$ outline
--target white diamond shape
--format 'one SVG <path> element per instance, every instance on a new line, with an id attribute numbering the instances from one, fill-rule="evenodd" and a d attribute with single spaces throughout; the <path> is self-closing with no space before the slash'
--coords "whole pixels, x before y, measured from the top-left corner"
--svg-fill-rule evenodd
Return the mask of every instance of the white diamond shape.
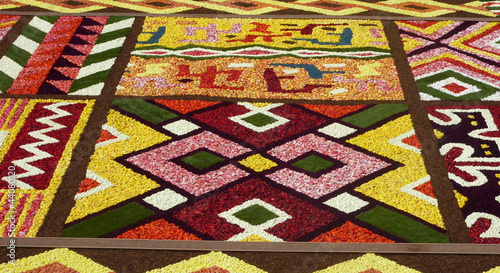
<path id="1" fill-rule="evenodd" d="M 244 239 L 252 235 L 256 235 L 264 238 L 270 241 L 283 241 L 282 239 L 271 234 L 264 230 L 271 228 L 292 218 L 293 217 L 270 204 L 269 204 L 257 198 L 253 199 L 245 202 L 240 205 L 234 207 L 227 211 L 221 213 L 220 212 L 218 216 L 223 218 L 227 220 L 228 222 L 239 226 L 245 230 L 244 232 L 237 234 L 232 237 L 227 240 L 229 241 L 239 241 Z M 234 216 L 235 213 L 249 207 L 253 205 L 259 205 L 267 209 L 277 215 L 278 217 L 269 220 L 259 225 L 253 225 Z"/>
<path id="2" fill-rule="evenodd" d="M 156 193 L 152 195 L 145 198 L 144 197 L 144 201 L 156 207 L 161 210 L 165 211 L 170 209 L 178 205 L 187 201 L 187 198 L 169 189 L 164 190 Z"/>
<path id="3" fill-rule="evenodd" d="M 363 200 L 348 193 L 343 193 L 323 203 L 325 204 L 346 213 L 351 213 L 360 209 L 369 204 L 369 202 Z"/>
<path id="4" fill-rule="evenodd" d="M 257 107 L 250 103 L 244 102 L 239 102 L 238 104 L 243 106 L 252 111 L 238 116 L 229 117 L 229 119 L 243 126 L 260 133 L 280 126 L 289 122 L 289 120 L 283 117 L 276 115 L 268 110 L 284 105 L 283 103 L 271 104 L 264 107 Z M 247 122 L 243 119 L 256 114 L 260 113 L 276 119 L 276 121 L 270 124 L 263 126 L 259 127 Z"/>
<path id="5" fill-rule="evenodd" d="M 164 129 L 169 131 L 177 135 L 184 135 L 189 133 L 200 128 L 199 126 L 189 121 L 182 119 L 163 126 Z"/>
<path id="6" fill-rule="evenodd" d="M 260 231 L 271 228 L 275 226 L 280 223 L 292 218 L 291 216 L 276 207 L 261 200 L 256 198 L 245 202 L 240 205 L 234 207 L 227 211 L 223 212 L 218 215 L 226 220 L 231 223 L 239 226 L 247 231 L 255 230 L 255 232 Z M 259 205 L 265 208 L 278 216 L 278 217 L 269 220 L 259 225 L 253 225 L 249 223 L 234 216 L 237 212 L 252 206 L 253 205 Z"/>
<path id="7" fill-rule="evenodd" d="M 351 134 L 357 131 L 356 129 L 343 125 L 339 123 L 334 123 L 329 125 L 318 130 L 320 132 L 335 138 L 341 138 Z"/>
<path id="8" fill-rule="evenodd" d="M 428 86 L 436 89 L 444 93 L 457 97 L 473 93 L 479 92 L 482 90 L 477 87 L 463 82 L 453 77 L 450 77 L 445 79 L 428 85 Z M 444 87 L 445 86 L 453 83 L 462 86 L 466 88 L 465 90 L 457 94 L 449 90 Z"/>

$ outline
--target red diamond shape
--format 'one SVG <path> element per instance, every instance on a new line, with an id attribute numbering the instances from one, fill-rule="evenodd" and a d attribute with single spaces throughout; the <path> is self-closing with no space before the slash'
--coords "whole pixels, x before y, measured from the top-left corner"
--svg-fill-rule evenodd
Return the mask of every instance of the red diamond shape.
<path id="1" fill-rule="evenodd" d="M 212 237 L 216 240 L 227 240 L 233 236 L 244 231 L 241 227 L 230 223 L 218 215 L 223 212 L 228 210 L 245 202 L 257 198 L 292 216 L 292 218 L 265 231 L 286 241 L 293 241 L 330 223 L 337 218 L 334 214 L 322 208 L 319 208 L 303 200 L 289 194 L 258 179 L 253 179 L 240 184 L 220 192 L 219 194 L 203 199 L 188 207 L 174 213 L 173 217 L 187 224 L 198 231 Z"/>
<path id="2" fill-rule="evenodd" d="M 458 94 L 462 92 L 467 89 L 467 88 L 455 83 L 451 83 L 444 86 L 443 87 L 450 91 L 451 91 L 456 94 Z"/>
<path id="3" fill-rule="evenodd" d="M 229 117 L 241 115 L 251 111 L 243 106 L 235 104 L 227 104 L 215 109 L 204 112 L 193 116 L 194 118 L 222 131 L 232 135 L 259 148 L 278 140 L 301 132 L 324 123 L 327 120 L 323 117 L 309 113 L 299 108 L 293 107 L 289 105 L 285 105 L 271 109 L 270 112 L 282 117 L 289 119 L 290 121 L 280 126 L 260 133 L 247 128 L 229 120 Z M 215 120 L 213 117 L 219 117 Z"/>

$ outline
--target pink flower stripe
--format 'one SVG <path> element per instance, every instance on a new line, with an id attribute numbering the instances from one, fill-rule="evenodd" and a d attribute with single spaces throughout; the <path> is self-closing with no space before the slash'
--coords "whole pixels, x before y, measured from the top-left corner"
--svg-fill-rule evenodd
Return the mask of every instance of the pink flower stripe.
<path id="1" fill-rule="evenodd" d="M 27 214 L 26 220 L 24 222 L 23 226 L 20 228 L 18 237 L 25 237 L 33 223 L 34 218 L 40 208 L 42 200 L 43 200 L 43 194 L 37 194 L 32 204 L 31 205 L 30 209 Z"/>
<path id="2" fill-rule="evenodd" d="M 367 164 L 358 168 L 360 166 L 346 166 L 326 174 L 316 179 L 287 168 L 266 176 L 283 185 L 287 186 L 307 195 L 312 198 L 317 199 L 355 181 L 360 178 L 386 167 L 383 162 L 376 162 L 375 165 L 367 166 L 371 163 L 367 162 Z"/>
<path id="3" fill-rule="evenodd" d="M 3 15 L 1 16 L 0 17 L 0 24 L 7 23 L 19 20 L 20 18 L 21 20 L 21 16 L 19 15 Z"/>
<path id="4" fill-rule="evenodd" d="M 420 61 L 424 61 L 431 58 L 445 54 L 450 54 L 457 57 L 477 64 L 483 66 L 489 66 L 490 69 L 495 69 L 495 67 L 486 63 L 482 62 L 478 60 L 451 49 L 443 47 L 439 47 L 431 50 L 428 50 L 420 54 L 414 55 L 407 58 L 411 63 L 415 63 Z M 444 60 L 436 60 L 430 64 L 438 63 L 445 64 Z M 435 70 L 442 67 L 436 66 Z M 416 77 L 423 73 L 415 74 Z M 451 66 L 451 64 L 447 64 L 447 66 Z"/>
<path id="5" fill-rule="evenodd" d="M 461 31 L 454 35 L 448 38 L 441 41 L 442 43 L 449 44 L 454 42 L 464 37 L 465 36 L 469 35 L 486 26 L 491 22 L 484 21 L 482 22 L 478 22 L 472 26 L 469 26 L 465 31 Z"/>
<path id="6" fill-rule="evenodd" d="M 3 108 L 4 104 L 5 106 L 6 99 L 0 99 L 0 109 Z"/>
<path id="7" fill-rule="evenodd" d="M 7 127 L 7 129 L 12 129 L 20 117 L 20 116 L 23 112 L 25 108 L 25 107 L 28 103 L 28 99 L 23 99 L 21 103 L 15 113 L 13 117 L 11 118 Z"/>
<path id="8" fill-rule="evenodd" d="M 8 201 L 8 199 L 9 197 L 7 193 L 6 200 L 4 201 L 4 205 L 1 212 L 0 213 L 0 224 L 5 218 L 5 217 L 9 210 L 10 205 L 10 201 Z M 2 192 L 2 196 L 3 198 L 3 194 Z M 0 199 L 1 201 L 1 197 Z"/>
<path id="9" fill-rule="evenodd" d="M 286 162 L 295 158 L 307 152 L 312 151 L 316 151 L 325 155 L 331 156 L 339 154 L 331 149 L 342 147 L 348 149 L 337 143 L 329 141 L 324 138 L 317 136 L 313 134 L 309 134 L 287 143 L 283 145 L 277 147 L 269 151 L 268 153 Z M 342 161 L 339 157 L 337 159 Z"/>
<path id="10" fill-rule="evenodd" d="M 18 219 L 19 221 L 19 216 L 20 216 L 24 209 L 24 207 L 27 201 L 26 201 L 29 196 L 29 194 L 23 194 L 23 196 L 19 199 L 18 204 L 16 208 L 15 216 L 15 222 L 11 224 L 17 225 Z M 10 224 L 8 224 L 5 228 L 4 230 L 3 237 L 8 237 L 10 229 Z"/>
<path id="11" fill-rule="evenodd" d="M 13 99 L 11 99 L 8 105 L 4 111 L 3 112 L 2 116 L 0 118 L 0 127 L 3 127 L 10 113 L 15 105 L 15 104 L 17 100 Z"/>
<path id="12" fill-rule="evenodd" d="M 370 29 L 370 31 L 371 35 L 375 38 L 384 38 L 382 34 L 383 32 L 383 30 L 375 28 L 374 28 Z"/>

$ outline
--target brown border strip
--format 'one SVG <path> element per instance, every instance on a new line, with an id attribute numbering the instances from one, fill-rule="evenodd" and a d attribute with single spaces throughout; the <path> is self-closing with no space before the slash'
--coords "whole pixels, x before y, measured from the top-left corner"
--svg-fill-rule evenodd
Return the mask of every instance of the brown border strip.
<path id="1" fill-rule="evenodd" d="M 438 200 L 438 206 L 446 228 L 446 234 L 452 243 L 470 243 L 471 239 L 461 210 L 458 205 L 454 192 L 454 187 L 448 177 L 448 171 L 439 150 L 439 146 L 428 117 L 426 106 L 420 98 L 420 93 L 406 54 L 401 36 L 395 21 L 382 21 L 384 28 L 392 53 L 396 66 L 405 97 L 405 102 L 408 106 L 415 131 L 422 146 L 421 154 L 425 164 L 427 172 L 430 176 L 434 192 Z"/>
<path id="2" fill-rule="evenodd" d="M 421 17 L 397 15 L 382 16 L 364 15 L 329 16 L 329 15 L 316 14 L 302 15 L 268 15 L 264 14 L 260 15 L 249 15 L 227 14 L 185 14 L 181 13 L 165 14 L 151 14 L 135 12 L 119 12 L 113 13 L 99 12 L 77 13 L 61 13 L 49 11 L 38 11 L 33 12 L 25 11 L 0 11 L 0 14 L 7 15 L 38 16 L 119 16 L 142 17 L 174 17 L 197 18 L 251 18 L 274 19 L 336 19 L 359 20 L 386 20 L 393 21 L 406 20 L 429 21 L 447 21 L 451 20 L 456 21 L 483 21 L 500 22 L 500 17 L 491 17 L 481 16 L 467 17 L 463 16 L 453 17 L 446 16 L 432 17 Z"/>
<path id="3" fill-rule="evenodd" d="M 153 250 L 202 251 L 273 252 L 293 252 L 316 253 L 392 253 L 403 254 L 407 253 L 418 254 L 465 254 L 488 255 L 496 255 L 500 254 L 500 245 L 492 244 L 427 244 L 405 243 L 384 244 L 378 243 L 320 243 L 298 242 L 249 242 L 205 241 L 148 240 L 123 239 L 101 238 L 69 238 L 47 237 L 38 237 L 36 238 L 0 238 L 0 245 L 9 245 L 10 240 L 14 239 L 16 247 L 33 248 L 53 248 L 62 247 L 71 248 L 102 249 L 130 249 Z"/>

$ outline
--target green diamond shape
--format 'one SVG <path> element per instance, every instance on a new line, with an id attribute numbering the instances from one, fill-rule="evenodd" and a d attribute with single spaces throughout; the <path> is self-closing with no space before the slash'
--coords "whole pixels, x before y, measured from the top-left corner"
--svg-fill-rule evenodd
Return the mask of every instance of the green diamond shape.
<path id="1" fill-rule="evenodd" d="M 225 159 L 204 151 L 200 151 L 200 152 L 184 158 L 182 160 L 183 162 L 188 164 L 200 170 L 210 167 L 214 165 L 225 161 Z"/>
<path id="2" fill-rule="evenodd" d="M 260 113 L 259 113 L 243 118 L 243 120 L 257 127 L 261 127 L 274 123 L 279 120 L 274 118 L 267 115 Z"/>
<path id="3" fill-rule="evenodd" d="M 324 159 L 315 155 L 311 155 L 294 163 L 291 165 L 293 166 L 312 173 L 315 173 L 330 167 L 334 165 L 334 163 L 330 161 Z"/>
<path id="4" fill-rule="evenodd" d="M 256 204 L 254 204 L 233 214 L 236 217 L 253 225 L 259 225 L 266 222 L 270 220 L 278 217 L 279 216 L 275 214 L 264 207 L 260 205 Z"/>

